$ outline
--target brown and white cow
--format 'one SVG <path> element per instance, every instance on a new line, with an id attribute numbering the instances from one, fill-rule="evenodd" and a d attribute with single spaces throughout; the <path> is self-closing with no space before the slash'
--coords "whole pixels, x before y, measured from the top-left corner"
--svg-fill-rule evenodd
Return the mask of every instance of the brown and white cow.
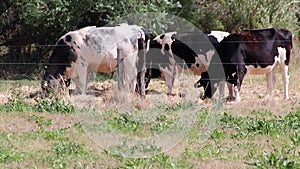
<path id="1" fill-rule="evenodd" d="M 106 72 L 112 72 L 118 69 L 118 88 L 124 87 L 132 92 L 135 91 L 137 71 L 146 71 L 141 68 L 143 70 L 137 70 L 137 64 L 139 60 L 146 61 L 142 58 L 138 58 L 138 52 L 141 50 L 144 55 L 141 57 L 144 57 L 147 49 L 147 42 L 150 37 L 150 35 L 147 30 L 139 26 L 133 25 L 122 24 L 117 26 L 105 27 L 87 27 L 74 31 L 68 32 L 59 39 L 51 55 L 49 62 L 42 79 L 41 86 L 43 90 L 47 90 L 50 88 L 54 88 L 62 84 L 62 80 L 65 79 L 67 86 L 71 79 L 75 79 L 76 87 L 82 94 L 86 94 L 88 76 L 91 71 Z M 141 94 L 145 94 L 143 88 L 141 88 Z"/>
<path id="2" fill-rule="evenodd" d="M 234 88 L 236 95 L 235 101 L 240 101 L 240 97 L 239 93 L 245 75 L 250 73 L 257 74 L 266 74 L 267 78 L 267 90 L 266 95 L 271 95 L 275 84 L 275 76 L 274 72 L 276 66 L 280 65 L 283 80 L 284 90 L 284 98 L 288 100 L 288 82 L 289 84 L 288 68 L 290 60 L 291 50 L 293 46 L 292 39 L 293 35 L 290 31 L 282 28 L 267 28 L 263 29 L 245 30 L 239 33 L 234 33 L 223 39 L 223 40 L 219 45 L 218 51 L 220 58 L 216 58 L 211 61 L 212 63 L 208 69 L 208 71 L 202 73 L 201 78 L 197 83 L 198 83 L 205 88 L 204 98 L 210 98 L 213 96 L 220 81 L 225 80 L 230 83 L 234 84 Z M 225 76 L 222 76 L 222 72 L 224 69 Z"/>
<path id="3" fill-rule="evenodd" d="M 150 46 L 149 51 L 147 54 L 147 69 L 145 77 L 146 77 L 146 89 L 151 78 L 158 78 L 165 81 L 168 88 L 168 94 L 171 94 L 174 83 L 175 77 L 175 66 L 179 65 L 182 67 L 186 66 L 190 70 L 192 74 L 196 75 L 200 75 L 204 71 L 206 71 L 213 56 L 217 54 L 216 49 L 220 40 L 225 37 L 229 35 L 229 33 L 220 31 L 213 31 L 208 33 L 204 33 L 199 31 L 193 32 L 168 32 L 157 36 L 150 41 Z"/>

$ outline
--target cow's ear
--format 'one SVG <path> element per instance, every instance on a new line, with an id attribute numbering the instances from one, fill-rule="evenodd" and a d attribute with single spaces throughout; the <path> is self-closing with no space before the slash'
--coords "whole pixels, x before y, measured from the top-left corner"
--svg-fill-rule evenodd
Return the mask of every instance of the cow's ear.
<path id="1" fill-rule="evenodd" d="M 160 39 L 162 39 L 166 36 L 164 34 L 160 36 Z"/>

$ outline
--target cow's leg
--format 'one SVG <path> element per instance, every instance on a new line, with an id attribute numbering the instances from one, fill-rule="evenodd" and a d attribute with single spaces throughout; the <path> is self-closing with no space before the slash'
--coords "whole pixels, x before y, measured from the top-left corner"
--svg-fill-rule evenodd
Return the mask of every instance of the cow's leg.
<path id="1" fill-rule="evenodd" d="M 289 98 L 288 96 L 288 92 L 289 78 L 288 71 L 288 67 L 287 65 L 283 65 L 281 66 L 282 76 L 284 88 L 284 99 L 288 99 Z"/>
<path id="2" fill-rule="evenodd" d="M 271 96 L 272 94 L 272 90 L 274 89 L 276 81 L 276 79 L 274 71 L 273 70 L 271 71 L 266 74 L 267 80 L 267 89 L 266 96 Z"/>
<path id="3" fill-rule="evenodd" d="M 169 90 L 168 94 L 171 95 L 172 95 L 172 88 L 174 85 L 176 74 L 177 71 L 176 66 L 176 62 L 172 54 L 170 53 L 172 57 L 169 57 L 170 64 L 169 66 L 171 71 L 171 75 L 168 77 L 170 77 L 169 81 L 170 81 L 169 83 L 173 85 L 169 88 Z"/>
<path id="4" fill-rule="evenodd" d="M 241 87 L 244 77 L 247 72 L 247 71 L 246 67 L 242 65 L 238 65 L 237 67 L 236 74 L 234 75 L 236 79 L 236 83 L 234 89 L 236 96 L 235 100 L 236 102 L 240 102 L 241 100 L 240 95 L 240 91 Z"/>
<path id="5" fill-rule="evenodd" d="M 121 55 L 121 53 L 120 49 L 117 49 L 117 58 L 118 66 L 117 70 L 118 80 L 118 90 L 120 91 L 124 90 L 124 61 Z"/>
<path id="6" fill-rule="evenodd" d="M 163 68 L 159 65 L 161 73 L 162 73 L 162 77 L 165 78 L 162 80 L 165 80 L 168 90 L 167 95 L 171 95 L 172 94 L 172 90 L 174 83 L 174 77 L 173 77 L 171 72 L 168 68 L 168 67 Z"/>
<path id="7" fill-rule="evenodd" d="M 240 91 L 238 86 L 234 86 L 234 92 L 236 97 L 235 100 L 236 102 L 240 102 L 241 100 L 239 91 Z"/>
<path id="8" fill-rule="evenodd" d="M 280 48 L 279 46 L 278 51 L 280 58 L 280 67 L 283 81 L 284 89 L 284 99 L 288 99 L 288 90 L 289 80 L 288 69 L 288 65 L 285 64 L 285 61 L 287 57 L 290 57 L 290 50 L 286 50 L 285 48 Z"/>
<path id="9" fill-rule="evenodd" d="M 221 81 L 219 84 L 219 99 L 224 99 L 224 90 L 226 81 Z"/>
<path id="10" fill-rule="evenodd" d="M 87 64 L 82 61 L 79 61 L 77 65 L 77 71 L 79 78 L 79 87 L 81 91 L 81 94 L 86 95 L 87 83 L 88 75 Z"/>
<path id="11" fill-rule="evenodd" d="M 174 78 L 170 72 L 166 70 L 164 70 L 163 72 L 162 70 L 163 75 L 165 78 L 166 83 L 168 90 L 167 95 L 172 95 L 172 90 L 174 83 Z"/>
<path id="12" fill-rule="evenodd" d="M 135 92 L 135 90 L 137 83 L 137 59 L 138 55 L 137 51 L 127 55 L 129 54 L 124 53 L 120 54 L 124 57 L 123 65 L 124 63 L 124 85 L 125 91 L 130 91 L 131 93 Z"/>
<path id="13" fill-rule="evenodd" d="M 144 96 L 145 94 L 146 84 L 144 83 L 147 83 L 145 78 L 146 70 L 146 47 L 143 43 L 143 50 L 138 52 L 138 65 L 137 63 L 138 67 L 137 69 L 138 73 L 137 79 L 138 87 L 138 91 L 140 95 Z"/>
<path id="14" fill-rule="evenodd" d="M 228 100 L 230 101 L 234 98 L 233 94 L 234 86 L 233 84 L 227 82 L 227 86 L 229 93 Z"/>

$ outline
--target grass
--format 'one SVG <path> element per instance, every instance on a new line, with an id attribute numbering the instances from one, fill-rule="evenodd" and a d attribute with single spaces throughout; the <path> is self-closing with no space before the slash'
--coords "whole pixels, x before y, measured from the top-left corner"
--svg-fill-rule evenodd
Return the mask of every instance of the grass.
<path id="1" fill-rule="evenodd" d="M 232 109 L 226 109 L 220 116 L 220 122 L 210 135 L 207 141 L 199 143 L 199 134 L 208 115 L 209 111 L 205 108 L 199 108 L 190 128 L 184 128 L 179 124 L 182 114 L 187 114 L 188 110 L 198 105 L 190 102 L 181 102 L 173 104 L 158 103 L 148 110 L 133 107 L 130 111 L 123 111 L 111 109 L 99 112 L 95 110 L 79 109 L 69 103 L 55 97 L 50 99 L 42 98 L 28 100 L 20 93 L 16 92 L 11 95 L 7 102 L 0 104 L 0 168 L 112 168 L 116 169 L 131 168 L 226 168 L 300 168 L 300 105 L 295 105 L 292 111 L 279 115 L 270 110 L 245 110 L 243 116 L 231 112 Z M 91 138 L 87 131 L 105 131 L 120 134 L 130 138 L 144 139 L 149 137 L 164 136 L 163 140 L 179 138 L 166 134 L 174 128 L 185 131 L 183 139 L 177 141 L 173 148 L 165 150 L 154 142 L 138 142 L 132 145 L 129 139 L 113 146 L 101 147 L 97 144 L 97 140 Z M 148 156 L 127 156 L 139 153 L 152 155 Z M 91 121 L 83 120 L 81 116 Z"/>
<path id="2" fill-rule="evenodd" d="M 31 103 L 26 101 L 21 97 L 21 93 L 13 93 L 12 97 L 7 100 L 9 101 L 5 103 L 0 105 L 0 112 L 30 112 L 28 111 L 37 112 L 45 112 L 64 113 L 74 113 L 76 108 L 72 105 L 64 102 L 58 98 L 53 98 L 45 99 L 37 98 L 35 99 L 35 103 Z"/>

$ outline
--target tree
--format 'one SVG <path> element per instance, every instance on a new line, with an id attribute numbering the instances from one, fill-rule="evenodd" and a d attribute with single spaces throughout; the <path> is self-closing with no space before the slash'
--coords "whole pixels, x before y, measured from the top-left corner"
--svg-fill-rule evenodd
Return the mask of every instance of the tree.
<path id="1" fill-rule="evenodd" d="M 0 78 L 7 77 L 11 75 L 32 73 L 36 78 L 36 74 L 41 71 L 43 63 L 48 60 L 49 53 L 57 40 L 66 32 L 90 25 L 102 26 L 108 23 L 117 23 L 124 22 L 133 23 L 145 26 L 152 32 L 156 34 L 172 30 L 190 31 L 193 26 L 193 24 L 203 31 L 216 30 L 224 30 L 230 32 L 235 32 L 244 29 L 271 27 L 284 27 L 298 34 L 299 30 L 299 16 L 299 4 L 291 0 L 258 0 L 254 1 L 242 0 L 108 0 L 25 0 L 6 0 L 0 2 Z M 2 63 L 33 63 L 32 66 L 25 65 L 8 65 Z M 188 21 L 182 21 L 183 18 Z"/>

